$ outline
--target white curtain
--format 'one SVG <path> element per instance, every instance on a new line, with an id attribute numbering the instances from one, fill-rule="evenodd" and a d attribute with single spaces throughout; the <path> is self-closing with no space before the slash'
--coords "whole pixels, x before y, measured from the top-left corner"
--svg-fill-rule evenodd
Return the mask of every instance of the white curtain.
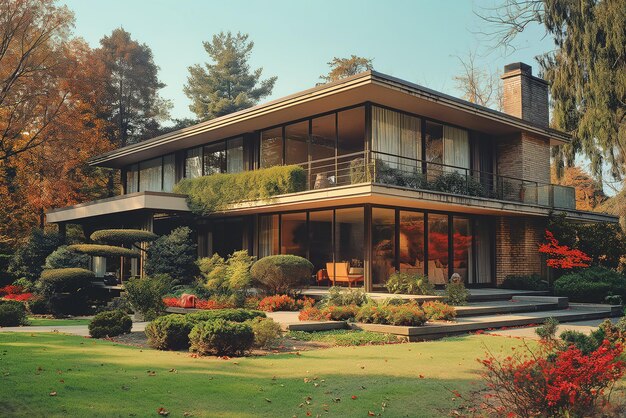
<path id="1" fill-rule="evenodd" d="M 138 164 L 133 164 L 126 173 L 126 194 L 139 192 L 137 180 L 138 168 Z"/>
<path id="2" fill-rule="evenodd" d="M 277 254 L 276 250 L 278 245 L 278 215 L 259 216 L 259 232 L 258 236 L 259 244 L 259 258 Z"/>
<path id="3" fill-rule="evenodd" d="M 489 221 L 478 217 L 475 222 L 474 236 L 476 248 L 476 276 L 472 282 L 473 283 L 491 283 L 493 274 L 492 269 L 492 243 L 493 229 Z"/>
<path id="4" fill-rule="evenodd" d="M 175 183 L 175 158 L 174 154 L 170 154 L 163 157 L 163 191 L 170 192 L 172 191 Z"/>
<path id="5" fill-rule="evenodd" d="M 185 178 L 196 178 L 202 176 L 202 147 L 198 147 L 193 149 L 187 150 L 186 154 L 185 165 Z"/>
<path id="6" fill-rule="evenodd" d="M 372 109 L 372 151 L 394 155 L 395 156 L 400 155 L 401 117 L 400 113 L 374 106 Z M 398 168 L 399 164 L 399 158 L 386 155 L 375 155 L 374 157 L 384 161 L 393 168 Z"/>
<path id="7" fill-rule="evenodd" d="M 139 176 L 140 182 L 140 191 L 162 191 L 162 159 L 160 158 L 150 160 L 144 161 L 139 164 L 140 170 Z"/>
<path id="8" fill-rule="evenodd" d="M 417 163 L 412 160 L 420 160 L 421 158 L 422 145 L 421 140 L 421 119 L 409 115 L 401 114 L 401 123 L 400 127 L 401 131 L 400 144 L 400 155 L 407 158 L 402 160 L 403 168 L 404 170 L 409 171 L 416 166 L 421 167 L 421 163 Z"/>
<path id="9" fill-rule="evenodd" d="M 227 173 L 238 173 L 244 171 L 244 165 L 243 158 L 244 154 L 243 147 L 243 138 L 236 138 L 227 141 L 227 153 L 226 157 L 227 165 Z"/>
<path id="10" fill-rule="evenodd" d="M 456 171 L 464 175 L 467 171 L 462 169 L 465 168 L 470 169 L 470 157 L 469 136 L 467 131 L 449 126 L 444 125 L 443 129 L 444 143 L 444 164 L 461 168 L 454 168 L 446 167 L 446 170 L 451 172 Z"/>

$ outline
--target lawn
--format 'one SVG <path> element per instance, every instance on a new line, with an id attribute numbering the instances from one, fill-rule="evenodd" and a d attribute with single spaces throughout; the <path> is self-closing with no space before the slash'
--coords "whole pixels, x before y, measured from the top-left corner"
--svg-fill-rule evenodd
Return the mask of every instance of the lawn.
<path id="1" fill-rule="evenodd" d="M 156 415 L 157 408 L 164 407 L 174 416 L 196 416 L 257 417 L 324 415 L 329 416 L 367 416 L 370 411 L 386 417 L 419 416 L 445 416 L 460 403 L 449 390 L 467 393 L 477 387 L 474 383 L 479 366 L 475 359 L 483 356 L 485 345 L 495 352 L 520 344 L 519 340 L 501 337 L 476 335 L 453 338 L 432 342 L 354 347 L 340 347 L 295 353 L 233 359 L 195 358 L 185 352 L 161 352 L 116 344 L 112 342 L 59 334 L 0 333 L 0 410 L 6 416 L 141 416 Z"/>
<path id="2" fill-rule="evenodd" d="M 28 320 L 30 326 L 70 326 L 89 325 L 90 319 L 81 318 L 79 319 L 59 319 L 37 318 L 29 317 Z"/>

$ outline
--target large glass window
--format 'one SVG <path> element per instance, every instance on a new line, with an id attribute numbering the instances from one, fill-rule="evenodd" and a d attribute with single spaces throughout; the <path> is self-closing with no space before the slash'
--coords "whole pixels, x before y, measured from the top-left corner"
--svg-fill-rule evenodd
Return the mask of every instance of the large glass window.
<path id="1" fill-rule="evenodd" d="M 226 170 L 226 157 L 225 142 L 219 142 L 217 143 L 204 146 L 203 154 L 204 168 L 203 175 L 209 175 L 219 173 L 224 173 Z"/>
<path id="2" fill-rule="evenodd" d="M 441 164 L 444 164 L 443 155 L 444 150 L 443 145 L 443 127 L 442 125 L 430 122 L 426 122 L 425 127 L 425 139 L 426 151 L 425 160 L 429 163 L 434 163 L 432 164 L 428 164 L 427 167 L 429 178 L 437 178 L 443 171 Z"/>
<path id="3" fill-rule="evenodd" d="M 469 218 L 454 216 L 453 219 L 452 241 L 453 247 L 453 261 L 454 265 L 453 272 L 459 274 L 465 283 L 472 282 L 473 266 L 472 241 L 472 225 Z"/>
<path id="4" fill-rule="evenodd" d="M 260 164 L 261 168 L 265 168 L 283 164 L 283 148 L 282 127 L 272 129 L 266 130 L 261 133 L 260 156 Z"/>
<path id="5" fill-rule="evenodd" d="M 449 258 L 448 249 L 448 215 L 428 213 L 428 269 L 427 274 L 431 283 L 442 285 L 447 283 L 448 279 L 448 262 Z"/>
<path id="6" fill-rule="evenodd" d="M 288 125 L 285 128 L 285 135 L 286 147 L 285 164 L 300 164 L 308 161 L 308 148 L 309 126 L 309 120 Z"/>
<path id="7" fill-rule="evenodd" d="M 419 118 L 391 110 L 373 106 L 372 111 L 372 150 L 379 153 L 373 157 L 385 162 L 394 168 L 400 168 L 404 171 L 410 171 L 421 166 L 413 160 L 421 160 L 421 121 Z"/>
<path id="8" fill-rule="evenodd" d="M 134 193 L 139 191 L 138 186 L 138 164 L 132 164 L 126 172 L 126 194 Z"/>
<path id="9" fill-rule="evenodd" d="M 357 208 L 336 209 L 335 214 L 335 258 L 336 262 L 348 263 L 349 267 L 349 273 L 363 275 L 364 271 L 364 247 L 365 243 L 364 224 L 364 210 L 361 206 Z"/>
<path id="10" fill-rule="evenodd" d="M 197 147 L 186 151 L 185 166 L 185 178 L 196 178 L 202 176 L 202 164 L 203 166 L 202 157 L 202 147 Z"/>
<path id="11" fill-rule="evenodd" d="M 313 211 L 309 213 L 309 260 L 314 266 L 314 273 L 317 274 L 320 270 L 327 269 L 329 263 L 333 263 L 333 210 L 326 210 L 324 211 Z M 334 271 L 329 271 L 328 274 L 332 275 Z"/>
<path id="12" fill-rule="evenodd" d="M 480 217 L 474 220 L 474 233 L 476 257 L 476 274 L 473 279 L 470 276 L 470 283 L 491 283 L 493 276 L 493 250 L 495 232 L 495 228 L 492 219 Z"/>
<path id="13" fill-rule="evenodd" d="M 372 282 L 374 286 L 383 286 L 388 278 L 395 270 L 395 209 L 372 208 L 372 265 L 371 269 L 372 273 Z"/>
<path id="14" fill-rule="evenodd" d="M 264 215 L 259 217 L 259 226 L 258 230 L 259 234 L 258 239 L 258 247 L 259 258 L 272 255 L 276 255 L 280 253 L 279 248 L 279 215 Z"/>
<path id="15" fill-rule="evenodd" d="M 170 192 L 173 190 L 176 181 L 175 162 L 175 154 L 170 154 L 163 157 L 163 191 Z"/>
<path id="16" fill-rule="evenodd" d="M 338 156 L 360 152 L 364 151 L 365 137 L 365 111 L 364 107 L 359 107 L 339 112 L 337 116 L 338 131 L 337 152 Z"/>
<path id="17" fill-rule="evenodd" d="M 463 175 L 467 173 L 466 169 L 470 169 L 470 151 L 468 131 L 454 127 L 443 125 L 444 159 L 444 164 L 456 167 L 447 171 L 456 171 Z"/>
<path id="18" fill-rule="evenodd" d="M 226 157 L 227 169 L 227 173 L 238 173 L 244 171 L 244 154 L 243 137 L 227 140 L 227 153 Z"/>
<path id="19" fill-rule="evenodd" d="M 139 186 L 139 191 L 162 191 L 162 159 L 161 157 L 141 162 L 140 161 L 139 166 L 140 173 L 139 174 L 140 181 Z"/>
<path id="20" fill-rule="evenodd" d="M 310 140 L 310 157 L 312 161 L 326 160 L 311 164 L 311 184 L 313 184 L 315 189 L 328 187 L 336 184 L 336 172 L 335 161 L 332 159 L 335 155 L 336 127 L 336 114 L 325 115 L 312 120 L 312 134 Z"/>
<path id="21" fill-rule="evenodd" d="M 400 211 L 399 242 L 399 270 L 404 273 L 413 274 L 424 274 L 424 256 L 425 252 L 424 239 L 424 214 L 418 212 Z"/>
<path id="22" fill-rule="evenodd" d="M 300 212 L 296 213 L 288 213 L 281 215 L 281 226 L 280 230 L 281 234 L 281 254 L 298 255 L 296 256 L 307 257 L 307 237 L 306 212 Z"/>

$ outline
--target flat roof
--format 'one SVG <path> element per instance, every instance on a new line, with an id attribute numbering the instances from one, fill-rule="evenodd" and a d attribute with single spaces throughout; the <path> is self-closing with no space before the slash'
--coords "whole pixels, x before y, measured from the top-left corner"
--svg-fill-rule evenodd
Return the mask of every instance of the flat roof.
<path id="1" fill-rule="evenodd" d="M 504 135 L 524 131 L 548 138 L 552 144 L 570 143 L 571 138 L 569 134 L 547 127 L 541 126 L 519 118 L 394 77 L 371 70 L 340 80 L 319 86 L 169 133 L 96 156 L 89 161 L 90 165 L 118 168 L 143 160 L 167 154 L 179 150 L 251 132 L 333 110 L 368 102 L 383 105 L 493 135 Z"/>

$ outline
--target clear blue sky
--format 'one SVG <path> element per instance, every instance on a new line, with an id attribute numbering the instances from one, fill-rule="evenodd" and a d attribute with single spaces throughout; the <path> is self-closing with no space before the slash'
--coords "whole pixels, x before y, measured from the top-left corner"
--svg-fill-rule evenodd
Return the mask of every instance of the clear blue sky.
<path id="1" fill-rule="evenodd" d="M 487 51 L 488 44 L 473 32 L 486 28 L 473 11 L 492 4 L 497 0 L 416 0 L 410 1 L 376 0 L 265 0 L 261 1 L 223 0 L 60 0 L 76 13 L 75 34 L 84 38 L 92 47 L 96 47 L 101 38 L 120 26 L 131 33 L 134 39 L 147 44 L 153 51 L 155 62 L 160 68 L 160 79 L 167 85 L 160 94 L 174 103 L 172 117 L 180 118 L 192 115 L 188 108 L 189 101 L 182 91 L 187 77 L 187 66 L 208 60 L 201 43 L 220 31 L 240 31 L 249 34 L 255 45 L 251 59 L 252 68 L 263 67 L 265 76 L 279 76 L 270 100 L 314 86 L 320 75 L 328 71 L 327 62 L 335 56 L 344 57 L 353 54 L 373 58 L 375 70 L 458 96 L 453 77 L 461 71 L 457 55 L 465 56 L 469 50 Z M 500 72 L 504 64 L 517 61 L 528 62 L 537 71 L 535 56 L 551 49 L 551 41 L 542 38 L 542 28 L 535 27 L 518 39 L 519 49 L 507 57 L 499 50 L 480 58 L 480 65 Z"/>

